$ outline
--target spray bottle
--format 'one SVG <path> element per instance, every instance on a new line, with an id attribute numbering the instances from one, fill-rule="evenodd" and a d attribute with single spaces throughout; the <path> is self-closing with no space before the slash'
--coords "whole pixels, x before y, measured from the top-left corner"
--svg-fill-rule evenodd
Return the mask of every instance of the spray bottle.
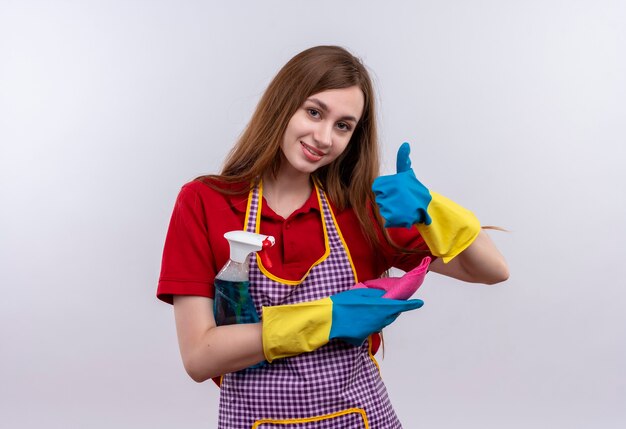
<path id="1" fill-rule="evenodd" d="M 274 245 L 275 241 L 274 237 L 243 231 L 231 231 L 224 234 L 229 243 L 230 249 L 230 258 L 215 278 L 214 285 L 215 289 L 214 310 L 215 319 L 218 326 L 223 325 L 260 322 L 249 291 L 249 257 L 251 253 L 259 252 L 265 266 L 271 269 L 271 262 L 264 250 Z"/>

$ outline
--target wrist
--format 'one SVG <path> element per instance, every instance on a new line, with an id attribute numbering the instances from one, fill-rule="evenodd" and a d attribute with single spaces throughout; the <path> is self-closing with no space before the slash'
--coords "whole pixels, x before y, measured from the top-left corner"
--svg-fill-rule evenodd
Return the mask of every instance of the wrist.
<path id="1" fill-rule="evenodd" d="M 432 200 L 428 207 L 428 211 L 432 220 L 430 224 L 416 224 L 417 227 L 433 255 L 441 257 L 445 264 L 447 263 L 471 245 L 479 234 L 481 229 L 479 220 L 472 212 L 449 199 L 435 192 L 431 192 Z"/>
<path id="2" fill-rule="evenodd" d="M 263 350 L 266 358 L 270 363 L 275 359 L 292 356 L 312 351 L 328 343 L 332 322 L 332 302 L 330 298 L 325 298 L 319 300 L 289 305 L 263 307 L 263 320 L 262 324 Z"/>

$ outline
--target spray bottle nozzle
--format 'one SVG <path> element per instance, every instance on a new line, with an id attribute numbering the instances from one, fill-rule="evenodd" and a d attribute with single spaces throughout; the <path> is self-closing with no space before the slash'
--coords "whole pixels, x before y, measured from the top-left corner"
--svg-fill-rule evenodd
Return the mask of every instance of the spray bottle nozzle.
<path id="1" fill-rule="evenodd" d="M 266 235 L 258 234 L 245 231 L 231 231 L 224 234 L 230 245 L 230 259 L 243 264 L 247 257 L 250 253 L 262 251 L 262 250 L 272 246 L 275 241 L 274 237 Z M 266 266 L 266 261 L 264 258 L 263 262 Z"/>

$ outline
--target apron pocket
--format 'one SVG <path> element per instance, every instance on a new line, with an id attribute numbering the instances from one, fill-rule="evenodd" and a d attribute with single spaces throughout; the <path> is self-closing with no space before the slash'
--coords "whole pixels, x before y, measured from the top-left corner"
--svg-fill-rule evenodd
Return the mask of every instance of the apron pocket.
<path id="1" fill-rule="evenodd" d="M 266 419 L 258 420 L 252 427 L 252 429 L 324 429 L 334 428 L 341 429 L 368 429 L 369 425 L 365 411 L 360 408 L 353 408 L 324 415 L 304 418 L 284 419 Z"/>

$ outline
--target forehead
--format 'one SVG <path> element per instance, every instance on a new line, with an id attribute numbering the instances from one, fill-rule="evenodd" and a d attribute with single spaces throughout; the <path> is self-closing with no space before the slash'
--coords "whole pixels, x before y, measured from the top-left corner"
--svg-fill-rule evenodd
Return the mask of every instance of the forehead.
<path id="1" fill-rule="evenodd" d="M 340 116 L 352 116 L 359 119 L 363 113 L 364 103 L 364 96 L 362 90 L 357 86 L 347 87 L 349 88 L 333 89 L 327 90 L 311 95 L 306 99 L 309 101 L 321 103 L 323 108 L 330 114 Z"/>

